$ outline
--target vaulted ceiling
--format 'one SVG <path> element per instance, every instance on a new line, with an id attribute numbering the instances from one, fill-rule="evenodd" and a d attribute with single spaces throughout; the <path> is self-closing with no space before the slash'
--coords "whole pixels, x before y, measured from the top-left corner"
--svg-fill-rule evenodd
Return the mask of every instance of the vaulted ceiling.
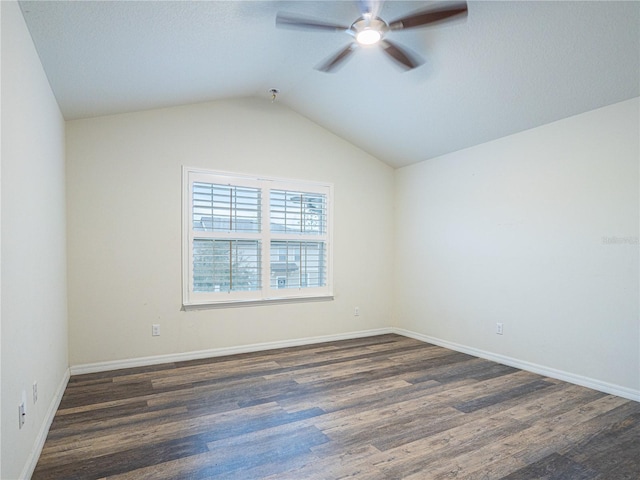
<path id="1" fill-rule="evenodd" d="M 389 33 L 389 37 L 421 57 L 425 64 L 411 71 L 402 71 L 377 48 L 359 48 L 336 73 L 322 73 L 313 68 L 348 44 L 351 38 L 341 32 L 305 31 L 275 28 L 276 13 L 283 12 L 349 25 L 360 15 L 356 1 L 21 1 L 21 8 L 55 95 L 66 120 L 237 97 L 255 96 L 271 102 L 270 88 L 280 89 L 277 100 L 392 166 L 399 167 L 448 153 L 640 95 L 640 1 L 534 1 L 469 1 L 467 17 L 440 25 Z M 382 5 L 380 16 L 388 21 L 431 6 L 434 2 L 387 1 Z"/>

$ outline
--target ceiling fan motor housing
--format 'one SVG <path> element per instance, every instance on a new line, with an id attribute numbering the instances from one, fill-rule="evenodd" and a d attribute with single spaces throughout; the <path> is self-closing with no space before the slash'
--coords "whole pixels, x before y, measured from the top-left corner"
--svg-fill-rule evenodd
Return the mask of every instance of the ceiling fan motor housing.
<path id="1" fill-rule="evenodd" d="M 356 40 L 361 45 L 374 45 L 384 38 L 389 29 L 388 25 L 385 21 L 378 17 L 373 17 L 369 14 L 365 14 L 352 24 L 349 30 Z"/>

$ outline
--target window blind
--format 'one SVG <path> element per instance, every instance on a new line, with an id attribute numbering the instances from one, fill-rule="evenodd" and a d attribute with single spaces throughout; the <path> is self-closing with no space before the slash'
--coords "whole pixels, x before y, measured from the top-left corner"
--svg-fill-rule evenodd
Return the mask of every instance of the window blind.
<path id="1" fill-rule="evenodd" d="M 326 254 L 324 242 L 282 241 L 271 241 L 270 249 L 271 288 L 296 288 L 317 287 L 326 286 Z"/>
<path id="2" fill-rule="evenodd" d="M 270 209 L 271 231 L 276 232 L 309 234 L 322 235 L 326 232 L 327 224 L 327 208 L 326 195 L 322 194 L 273 189 L 270 192 Z"/>
<path id="3" fill-rule="evenodd" d="M 215 292 L 252 291 L 261 289 L 261 247 L 259 241 L 241 240 L 193 239 L 193 288 L 195 292 Z"/>
<path id="4" fill-rule="evenodd" d="M 192 213 L 193 229 L 197 231 L 213 231 L 218 232 L 222 231 L 237 232 L 259 232 L 261 225 L 260 217 L 261 211 L 261 190 L 256 188 L 228 185 L 221 185 L 198 182 L 193 183 Z"/>

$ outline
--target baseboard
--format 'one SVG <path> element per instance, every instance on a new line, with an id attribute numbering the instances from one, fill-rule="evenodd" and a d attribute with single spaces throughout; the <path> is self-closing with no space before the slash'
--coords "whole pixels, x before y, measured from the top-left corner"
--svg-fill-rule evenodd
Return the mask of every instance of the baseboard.
<path id="1" fill-rule="evenodd" d="M 426 335 L 421 334 L 400 328 L 393 327 L 391 332 L 401 335 L 432 344 L 440 346 L 456 351 L 482 358 L 513 367 L 571 383 L 632 400 L 640 402 L 640 391 L 612 384 L 595 379 L 548 367 L 506 356 L 462 345 Z"/>
<path id="2" fill-rule="evenodd" d="M 234 347 L 227 347 L 181 353 L 136 358 L 77 365 L 71 366 L 70 371 L 71 375 L 76 375 L 145 366 L 215 357 L 283 348 L 335 341 L 367 337 L 392 333 L 392 327 L 330 335 L 301 338 L 289 340 L 245 345 Z"/>
<path id="3" fill-rule="evenodd" d="M 70 377 L 70 369 L 67 369 L 64 374 L 52 399 L 35 441 L 34 445 L 21 474 L 19 478 L 24 479 L 30 479 L 35 469 L 49 431 L 61 401 Z"/>
<path id="4" fill-rule="evenodd" d="M 277 349 L 291 347 L 394 333 L 499 363 L 571 383 L 636 401 L 640 401 L 640 391 L 541 365 L 459 344 L 400 328 L 392 327 L 338 334 L 303 338 L 282 341 L 243 345 L 244 346 L 218 348 L 198 351 L 119 360 L 76 365 L 70 367 L 70 374 L 75 375 L 176 362 Z M 64 389 L 60 393 L 60 398 Z"/>

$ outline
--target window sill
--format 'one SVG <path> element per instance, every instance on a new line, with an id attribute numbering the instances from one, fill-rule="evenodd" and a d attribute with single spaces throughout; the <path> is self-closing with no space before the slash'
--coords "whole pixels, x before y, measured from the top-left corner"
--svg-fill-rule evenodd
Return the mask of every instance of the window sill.
<path id="1" fill-rule="evenodd" d="M 311 302 L 334 301 L 334 295 L 322 295 L 324 296 L 302 297 L 289 297 L 253 300 L 240 300 L 217 302 L 183 304 L 181 311 L 187 311 L 222 308 L 230 308 L 241 307 L 260 306 L 276 304 L 304 303 Z"/>

